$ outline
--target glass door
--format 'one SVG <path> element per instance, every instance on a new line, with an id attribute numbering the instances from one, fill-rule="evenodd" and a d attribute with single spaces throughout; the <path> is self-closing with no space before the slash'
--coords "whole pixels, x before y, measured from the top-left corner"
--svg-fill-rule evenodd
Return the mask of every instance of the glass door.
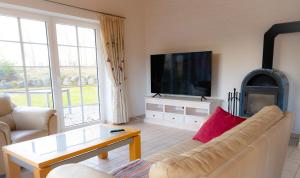
<path id="1" fill-rule="evenodd" d="M 91 28 L 87 28 L 74 25 L 56 24 L 56 31 L 58 51 L 59 64 L 61 84 L 62 101 L 63 103 L 64 126 L 69 127 L 88 123 L 100 120 L 99 94 L 97 58 L 96 37 L 96 30 Z"/>
<path id="2" fill-rule="evenodd" d="M 46 21 L 40 21 L 23 18 L 4 16 L 0 16 L 0 22 L 1 26 L 0 31 L 0 93 L 5 93 L 9 95 L 13 103 L 19 106 L 28 106 L 49 107 L 53 108 L 52 87 L 49 60 L 49 52 L 47 34 Z"/>

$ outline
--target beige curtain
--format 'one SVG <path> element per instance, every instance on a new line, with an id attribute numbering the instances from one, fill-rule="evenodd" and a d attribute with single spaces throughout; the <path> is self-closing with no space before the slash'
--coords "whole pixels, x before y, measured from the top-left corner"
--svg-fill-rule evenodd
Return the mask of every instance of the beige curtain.
<path id="1" fill-rule="evenodd" d="M 129 121 L 128 117 L 128 113 L 126 95 L 125 83 L 124 64 L 124 53 L 125 55 L 124 48 L 124 19 L 116 17 L 105 15 L 100 16 L 101 34 L 102 39 L 101 40 L 103 44 L 104 52 L 105 57 L 107 66 L 107 70 L 112 81 L 113 85 L 112 98 L 113 96 L 113 123 L 118 124 L 125 123 Z"/>

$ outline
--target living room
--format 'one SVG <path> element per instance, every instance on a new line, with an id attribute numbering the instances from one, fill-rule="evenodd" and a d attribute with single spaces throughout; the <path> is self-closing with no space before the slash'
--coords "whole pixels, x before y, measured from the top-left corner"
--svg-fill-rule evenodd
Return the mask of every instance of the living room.
<path id="1" fill-rule="evenodd" d="M 37 132 L 33 138 L 46 138 L 42 148 L 36 149 L 45 155 L 35 157 L 31 154 L 24 160 L 14 155 L 18 161 L 11 159 L 12 153 L 25 154 L 29 151 L 18 144 L 30 142 L 29 136 L 15 141 L 16 137 L 12 138 L 4 136 L 10 146 L 4 148 L 5 152 L 1 173 L 14 178 L 18 178 L 21 171 L 22 177 L 46 177 L 49 172 L 48 178 L 83 177 L 113 177 L 113 172 L 120 171 L 126 165 L 139 164 L 135 167 L 146 167 L 149 174 L 134 177 L 175 177 L 163 175 L 166 170 L 176 173 L 180 177 L 300 177 L 300 153 L 298 149 L 298 142 L 300 130 L 298 87 L 300 83 L 299 77 L 300 35 L 299 37 L 300 2 L 295 0 L 279 1 L 240 1 L 236 0 L 220 1 L 147 0 L 143 1 L 135 0 L 0 0 L 0 20 L 2 24 L 0 30 L 0 94 L 10 98 L 12 117 L 16 117 L 14 125 L 10 125 L 9 135 L 39 127 L 48 127 L 47 133 Z M 229 156 L 227 151 L 209 154 L 224 155 L 228 167 L 242 170 L 235 173 L 227 171 L 223 161 L 217 163 L 209 159 L 197 158 L 201 163 L 209 162 L 208 167 L 192 166 L 182 170 L 171 166 L 178 163 L 169 157 L 161 163 L 153 163 L 153 156 L 165 157 L 159 153 L 173 146 L 185 144 L 193 151 L 213 144 L 198 145 L 198 141 L 193 139 L 194 135 L 219 106 L 235 116 L 250 117 L 261 109 L 261 103 L 270 103 L 270 98 L 266 98 L 260 103 L 252 102 L 251 106 L 256 109 L 250 114 L 241 114 L 248 98 L 244 97 L 248 90 L 241 85 L 253 70 L 270 69 L 270 75 L 283 76 L 282 88 L 274 102 L 282 111 L 275 109 L 278 117 L 282 116 L 286 123 L 273 124 L 283 133 L 267 131 L 265 135 L 280 137 L 278 142 L 269 141 L 274 150 L 262 146 L 266 143 L 258 138 L 249 142 L 249 148 L 261 141 L 252 159 L 268 155 L 264 164 L 258 164 L 257 160 L 247 160 L 250 154 L 239 158 L 244 166 L 237 167 L 229 162 L 234 155 Z M 206 59 L 210 67 L 203 70 L 209 78 L 209 92 L 202 94 L 188 90 L 186 83 L 182 90 L 170 91 L 155 89 L 153 74 L 159 71 L 160 67 L 155 68 L 152 62 L 157 54 L 173 56 L 186 54 L 188 56 L 196 53 Z M 48 137 L 39 137 L 49 135 L 52 139 L 54 133 L 67 133 L 71 135 L 60 138 L 67 141 L 66 145 L 56 143 L 57 148 L 71 144 L 75 144 L 68 154 L 59 152 L 59 159 L 48 160 L 51 154 L 41 151 L 49 149 L 53 152 L 53 144 Z M 116 136 L 115 140 L 104 138 L 99 142 L 95 142 L 99 130 L 95 127 L 100 123 L 106 123 Z M 274 48 L 267 48 L 266 34 L 272 31 Z M 244 122 L 210 142 L 216 142 L 247 122 Z M 172 120 L 180 120 L 184 123 L 188 117 L 196 124 L 172 124 Z M 46 117 L 47 125 L 31 120 L 38 117 Z M 78 150 L 80 139 L 88 148 Z M 199 120 L 197 113 L 205 111 L 205 116 Z M 117 38 L 121 43 L 112 40 L 113 33 L 117 33 Z M 84 133 L 88 141 L 81 138 L 78 129 Z M 201 168 L 205 170 L 194 174 L 187 174 Z M 23 110 L 18 107 L 28 107 L 39 110 Z M 165 121 L 154 121 L 161 114 Z M 191 66 L 183 74 L 194 70 Z M 276 74 L 273 69 L 277 69 L 281 74 Z M 228 97 L 230 92 L 237 95 Z M 203 95 L 209 100 L 201 100 Z M 4 161 L 8 165 L 4 171 Z M 291 121 L 291 128 L 286 127 Z M 196 164 L 194 161 L 185 164 Z M 182 152 L 174 152 L 181 156 Z M 168 82 L 171 86 L 176 83 Z M 289 146 L 286 139 L 290 139 Z M 272 166 L 272 162 L 279 163 Z M 103 139 L 110 140 L 104 143 Z M 260 166 L 261 170 L 253 165 Z M 189 152 L 182 155 L 193 154 Z"/>

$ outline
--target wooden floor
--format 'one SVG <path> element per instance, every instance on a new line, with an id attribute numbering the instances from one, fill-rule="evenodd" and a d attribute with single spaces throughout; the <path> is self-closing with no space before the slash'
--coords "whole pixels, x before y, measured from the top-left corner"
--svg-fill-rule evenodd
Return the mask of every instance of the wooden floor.
<path id="1" fill-rule="evenodd" d="M 144 123 L 140 121 L 136 121 L 126 125 L 127 126 L 136 128 L 140 128 L 142 132 L 141 139 L 142 137 L 142 157 L 146 157 L 156 152 L 158 152 L 168 147 L 192 138 L 195 133 L 190 131 L 183 130 Z M 96 157 L 85 161 L 80 163 L 94 168 L 102 171 L 109 172 L 116 168 L 120 167 L 128 162 L 128 146 L 125 146 L 118 149 L 109 152 L 109 156 L 107 160 L 100 160 Z M 300 148 L 289 146 L 289 148 L 282 176 L 282 178 L 300 178 L 300 169 L 299 171 L 300 163 Z M 33 178 L 32 174 L 28 172 L 24 172 L 22 178 Z"/>

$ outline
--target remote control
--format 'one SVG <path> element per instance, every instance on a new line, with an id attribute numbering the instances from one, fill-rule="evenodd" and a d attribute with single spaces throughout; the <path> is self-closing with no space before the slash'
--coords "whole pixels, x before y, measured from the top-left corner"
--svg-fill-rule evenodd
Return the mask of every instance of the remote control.
<path id="1" fill-rule="evenodd" d="M 112 133 L 117 132 L 126 131 L 123 129 L 114 129 L 110 131 Z"/>

